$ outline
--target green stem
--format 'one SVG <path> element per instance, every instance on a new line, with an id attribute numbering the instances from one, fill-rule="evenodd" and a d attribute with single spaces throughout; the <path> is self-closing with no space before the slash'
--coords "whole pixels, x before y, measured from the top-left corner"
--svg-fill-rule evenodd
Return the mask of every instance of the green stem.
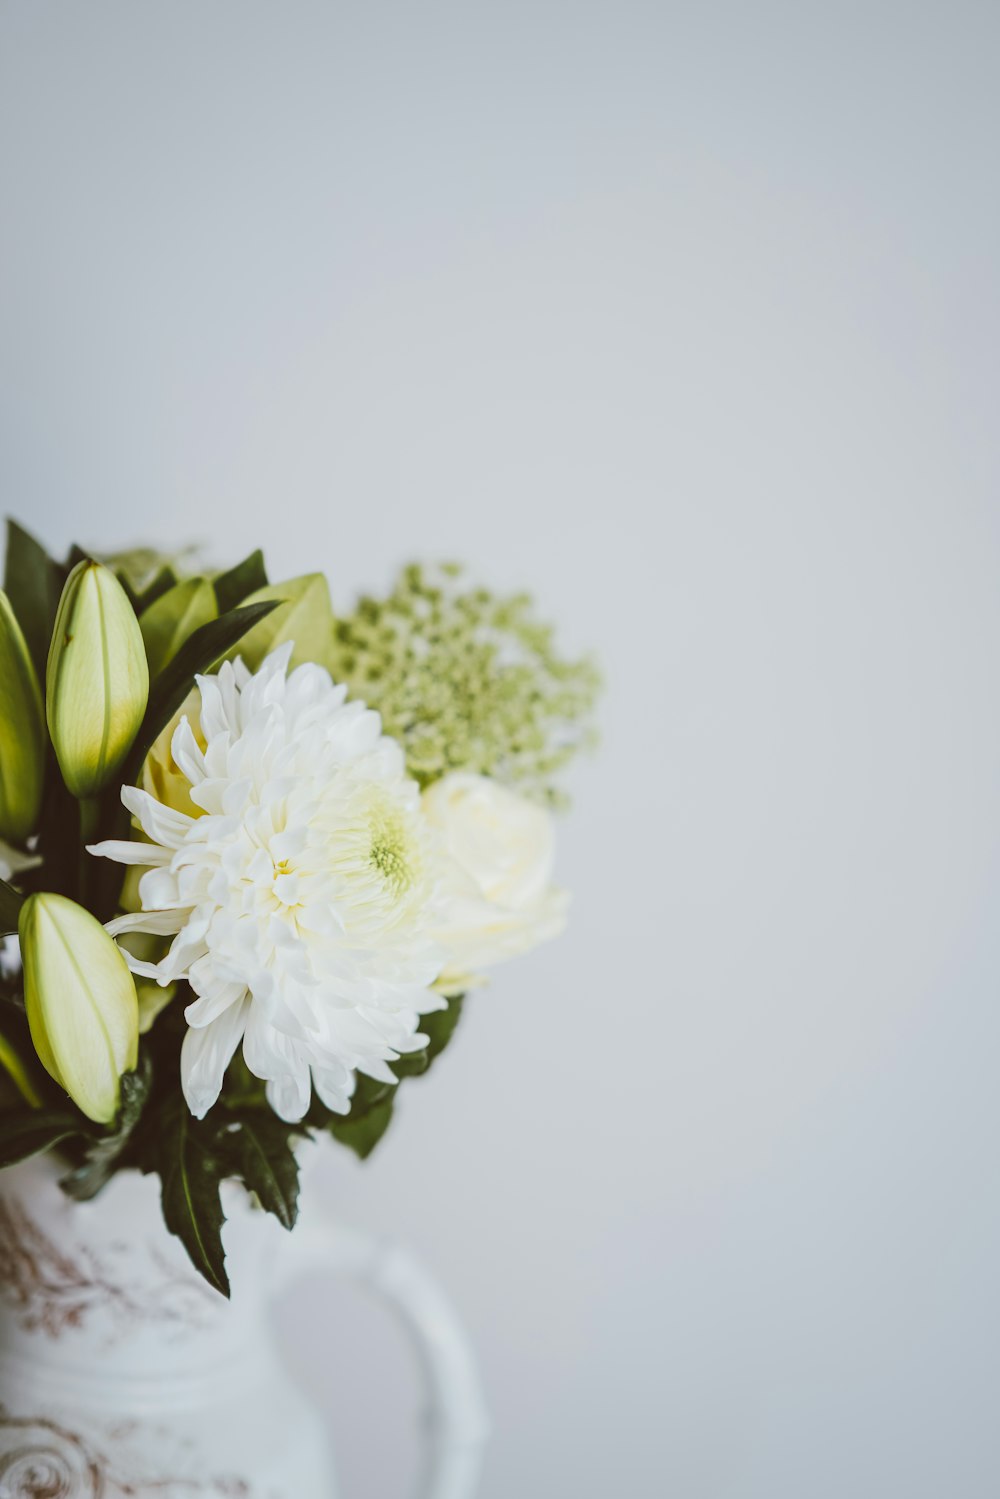
<path id="1" fill-rule="evenodd" d="M 79 799 L 80 813 L 80 828 L 81 842 L 85 844 L 93 839 L 98 827 L 101 803 L 99 797 L 88 797 Z"/>
<path id="2" fill-rule="evenodd" d="M 86 894 L 94 862 L 86 851 L 86 845 L 94 839 L 99 824 L 101 803 L 98 797 L 79 798 L 80 848 L 77 881 L 78 896 L 82 904 L 87 904 Z"/>

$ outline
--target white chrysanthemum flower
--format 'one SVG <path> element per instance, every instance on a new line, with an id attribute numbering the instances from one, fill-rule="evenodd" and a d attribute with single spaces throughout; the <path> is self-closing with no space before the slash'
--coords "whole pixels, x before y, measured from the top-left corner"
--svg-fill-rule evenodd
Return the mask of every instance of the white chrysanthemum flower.
<path id="1" fill-rule="evenodd" d="M 131 786 L 122 789 L 122 800 L 152 843 L 105 841 L 90 852 L 148 868 L 138 883 L 142 910 L 109 923 L 109 931 L 174 935 L 168 954 L 156 964 L 127 955 L 134 971 L 164 985 L 186 978 L 197 997 L 184 1012 L 189 1025 L 181 1055 L 182 1087 L 191 1112 L 202 1118 L 218 1098 L 226 1068 L 241 1040 L 249 1071 L 266 1081 L 268 1101 L 283 1119 L 297 1122 L 309 1108 L 311 1084 L 329 1109 L 347 1112 L 356 1069 L 385 1082 L 396 1081 L 386 1063 L 424 1043 L 417 1017 L 443 1003 L 430 988 L 441 968 L 441 955 L 427 929 L 434 865 L 416 786 L 406 778 L 400 746 L 381 734 L 381 718 L 334 685 L 325 669 L 308 663 L 287 674 L 291 644 L 273 652 L 253 675 L 239 661 L 199 679 L 201 743 L 184 716 L 172 737 L 172 758 L 190 785 L 190 800 L 203 815 L 192 817 Z"/>

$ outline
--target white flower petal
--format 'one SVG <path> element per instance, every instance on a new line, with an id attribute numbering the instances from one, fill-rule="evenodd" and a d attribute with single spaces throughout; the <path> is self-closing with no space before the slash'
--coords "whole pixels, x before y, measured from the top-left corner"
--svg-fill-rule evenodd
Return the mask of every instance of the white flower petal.
<path id="1" fill-rule="evenodd" d="M 163 911 L 149 911 L 125 914 L 106 923 L 105 928 L 110 935 L 115 936 L 128 932 L 140 932 L 152 935 L 171 935 L 177 933 L 183 926 L 187 918 L 187 913 L 180 910 L 167 910 Z"/>
<path id="2" fill-rule="evenodd" d="M 214 1022 L 199 1029 L 189 1028 L 181 1048 L 181 1076 L 183 1093 L 191 1113 L 197 1118 L 204 1118 L 219 1096 L 225 1071 L 241 1039 L 250 1003 L 247 999 L 224 1010 Z"/>
<path id="3" fill-rule="evenodd" d="M 144 866 L 159 866 L 168 864 L 173 856 L 173 852 L 171 848 L 152 843 L 117 840 L 106 840 L 96 844 L 86 846 L 87 852 L 96 857 L 108 858 L 127 865 Z"/>
<path id="4" fill-rule="evenodd" d="M 272 1109 L 280 1118 L 289 1123 L 297 1123 L 303 1118 L 309 1107 L 310 1095 L 310 1075 L 308 1066 L 304 1064 L 296 1074 L 284 1075 L 267 1083 L 265 1091 L 268 1103 Z"/>
<path id="5" fill-rule="evenodd" d="M 193 820 L 186 814 L 165 806 L 139 787 L 122 787 L 121 799 L 124 806 L 139 823 L 143 831 L 152 840 L 172 848 L 180 846 L 191 827 Z"/>

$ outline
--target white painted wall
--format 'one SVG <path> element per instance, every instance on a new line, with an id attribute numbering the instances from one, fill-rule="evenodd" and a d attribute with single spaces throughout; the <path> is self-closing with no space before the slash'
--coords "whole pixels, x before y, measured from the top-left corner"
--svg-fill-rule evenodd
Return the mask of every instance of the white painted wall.
<path id="1" fill-rule="evenodd" d="M 396 1131 L 368 1167 L 329 1163 L 322 1186 L 349 1221 L 407 1239 L 452 1289 L 479 1346 L 496 1424 L 484 1499 L 802 1499 L 988 1499 L 1000 1491 L 997 1132 L 1000 834 L 1000 522 L 997 503 L 998 11 L 986 3 L 456 5 L 0 1 L 0 496 L 53 545 L 200 538 L 223 561 L 263 541 L 275 577 L 325 564 L 339 600 L 386 581 L 401 558 L 462 555 L 491 583 L 534 587 L 571 646 L 598 644 L 609 676 L 603 753 L 574 776 L 577 808 L 562 830 L 561 870 L 576 895 L 574 927 L 559 944 L 511 967 L 476 1002 L 436 1076 L 409 1087 Z M 287 1306 L 285 1341 L 339 1428 L 346 1492 L 360 1499 L 403 1493 L 413 1382 L 380 1315 L 328 1291 Z"/>

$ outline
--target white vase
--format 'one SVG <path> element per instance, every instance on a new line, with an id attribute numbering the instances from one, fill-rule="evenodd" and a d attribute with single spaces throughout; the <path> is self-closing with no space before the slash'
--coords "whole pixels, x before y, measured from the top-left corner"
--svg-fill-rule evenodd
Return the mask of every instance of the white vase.
<path id="1" fill-rule="evenodd" d="M 201 1280 L 161 1220 L 157 1179 L 124 1171 L 93 1202 L 76 1204 L 59 1189 L 57 1163 L 38 1157 L 0 1174 L 0 1499 L 296 1499 L 339 1499 L 325 1425 L 285 1374 L 275 1351 L 268 1312 L 273 1296 L 304 1268 L 350 1274 L 390 1301 L 416 1344 L 428 1389 L 426 1465 L 417 1492 L 434 1499 L 469 1499 L 476 1487 L 485 1425 L 478 1381 L 466 1340 L 446 1300 L 406 1253 L 350 1234 L 324 1218 L 305 1190 L 302 1220 L 290 1235 L 251 1203 L 239 1187 L 226 1188 L 226 1241 L 233 1296 L 228 1302 Z"/>

